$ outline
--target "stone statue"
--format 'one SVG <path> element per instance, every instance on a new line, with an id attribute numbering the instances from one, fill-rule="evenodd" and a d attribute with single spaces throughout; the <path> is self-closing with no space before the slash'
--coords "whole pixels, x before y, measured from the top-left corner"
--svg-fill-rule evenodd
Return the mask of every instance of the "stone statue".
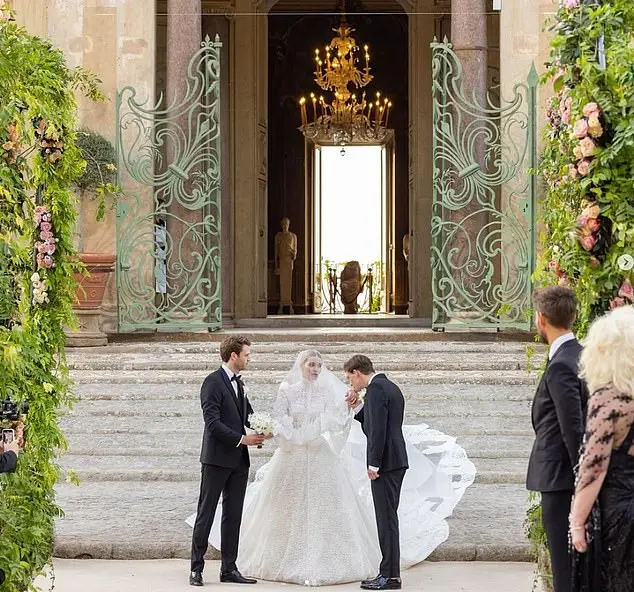
<path id="1" fill-rule="evenodd" d="M 402 245 L 403 251 L 403 255 L 406 262 L 407 264 L 409 260 L 410 248 L 410 238 L 409 234 L 405 234 L 403 237 L 403 247 Z"/>
<path id="2" fill-rule="evenodd" d="M 292 280 L 294 263 L 297 253 L 297 235 L 289 231 L 290 226 L 290 222 L 289 218 L 285 217 L 280 221 L 282 231 L 277 233 L 275 237 L 275 273 L 279 276 L 280 286 L 280 298 L 278 314 L 283 314 L 283 308 L 288 305 L 290 314 L 294 314 L 292 303 Z"/>
<path id="3" fill-rule="evenodd" d="M 341 300 L 344 306 L 344 314 L 356 314 L 358 311 L 358 306 L 357 299 L 363 288 L 361 277 L 361 269 L 358 261 L 350 261 L 345 266 L 341 274 L 340 288 Z"/>

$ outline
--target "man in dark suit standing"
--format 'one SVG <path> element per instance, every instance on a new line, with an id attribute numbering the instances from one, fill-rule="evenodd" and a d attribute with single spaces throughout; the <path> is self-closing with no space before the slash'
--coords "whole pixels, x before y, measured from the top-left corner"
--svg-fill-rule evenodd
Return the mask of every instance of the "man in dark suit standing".
<path id="1" fill-rule="evenodd" d="M 532 411 L 532 423 L 536 436 L 530 457 L 526 483 L 528 490 L 540 492 L 544 527 L 551 558 L 554 592 L 568 592 L 571 588 L 571 567 L 568 549 L 568 520 L 574 488 L 574 468 L 578 461 L 579 450 L 583 437 L 588 393 L 585 384 L 578 376 L 578 363 L 582 348 L 572 332 L 572 327 L 576 317 L 576 299 L 573 291 L 563 286 L 553 286 L 535 291 L 533 299 L 536 315 L 536 326 L 540 335 L 549 345 L 549 359 L 533 400 Z"/>
<path id="2" fill-rule="evenodd" d="M 244 584 L 255 584 L 257 580 L 244 577 L 237 568 L 236 563 L 243 506 L 248 479 L 250 461 L 247 447 L 260 445 L 266 437 L 256 434 L 246 435 L 245 426 L 249 427 L 248 418 L 253 411 L 245 394 L 240 372 L 247 368 L 250 356 L 251 343 L 245 336 L 228 336 L 221 343 L 220 352 L 223 363 L 221 367 L 206 378 L 201 389 L 201 405 L 205 424 L 200 461 L 202 465 L 200 494 L 192 541 L 190 585 L 203 586 L 204 556 L 208 547 L 208 540 L 219 499 L 223 495 L 221 534 L 222 555 L 220 581 Z"/>
<path id="3" fill-rule="evenodd" d="M 370 479 L 382 559 L 378 576 L 374 579 L 363 581 L 360 588 L 373 590 L 401 589 L 400 568 L 400 552 L 398 510 L 401 487 L 408 465 L 405 441 L 402 430 L 405 403 L 401 390 L 382 373 L 375 373 L 371 359 L 362 355 L 355 355 L 345 363 L 344 369 L 352 388 L 346 397 L 349 406 L 355 410 L 355 417 L 361 424 L 367 439 L 367 471 Z M 361 403 L 357 393 L 366 388 L 365 400 Z"/>

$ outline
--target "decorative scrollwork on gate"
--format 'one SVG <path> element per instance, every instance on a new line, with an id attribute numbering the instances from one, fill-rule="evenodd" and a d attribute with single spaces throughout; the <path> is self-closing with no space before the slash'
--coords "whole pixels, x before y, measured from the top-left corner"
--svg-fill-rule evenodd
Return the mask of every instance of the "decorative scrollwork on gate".
<path id="1" fill-rule="evenodd" d="M 216 329 L 221 327 L 222 304 L 221 279 L 221 209 L 220 51 L 222 46 L 217 35 L 214 41 L 207 37 L 189 63 L 183 97 L 171 97 L 171 103 L 162 94 L 155 104 L 140 100 L 134 87 L 126 87 L 119 92 L 117 104 L 119 172 L 124 195 L 119 202 L 117 213 L 117 274 L 120 330 L 150 329 L 179 330 L 202 328 Z"/>
<path id="2" fill-rule="evenodd" d="M 490 92 L 480 101 L 475 92 L 466 88 L 462 67 L 449 42 L 433 43 L 433 160 L 432 268 L 433 310 L 432 326 L 436 329 L 454 326 L 483 328 L 510 327 L 528 329 L 530 325 L 531 278 L 534 256 L 534 220 L 535 180 L 531 172 L 536 163 L 535 115 L 538 78 L 533 65 L 526 84 L 517 84 L 509 101 L 501 98 L 499 106 Z"/>

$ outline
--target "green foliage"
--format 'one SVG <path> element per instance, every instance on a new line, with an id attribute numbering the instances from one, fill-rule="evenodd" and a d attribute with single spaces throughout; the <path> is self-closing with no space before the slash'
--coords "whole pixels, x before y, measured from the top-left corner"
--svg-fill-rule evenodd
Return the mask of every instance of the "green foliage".
<path id="1" fill-rule="evenodd" d="M 47 42 L 31 35 L 11 21 L 0 23 L 0 196 L 0 276 L 11 279 L 11 291 L 2 293 L 4 313 L 0 319 L 0 398 L 10 397 L 17 402 L 30 401 L 25 431 L 26 440 L 16 473 L 0 475 L 0 565 L 7 575 L 0 592 L 21 592 L 34 589 L 33 580 L 50 560 L 53 548 L 54 520 L 62 512 L 55 502 L 54 486 L 61 473 L 55 460 L 67 444 L 57 425 L 60 414 L 73 403 L 64 352 L 65 343 L 64 326 L 75 324 L 71 306 L 75 289 L 74 272 L 81 271 L 72 243 L 75 215 L 74 199 L 68 188 L 83 172 L 85 164 L 76 142 L 76 103 L 73 90 L 80 87 L 96 98 L 100 94 L 91 77 L 68 68 L 62 53 Z"/>
<path id="2" fill-rule="evenodd" d="M 86 162 L 86 167 L 82 175 L 75 181 L 75 185 L 81 190 L 93 193 L 98 202 L 96 219 L 101 220 L 105 217 L 106 202 L 109 197 L 112 201 L 112 207 L 116 206 L 116 200 L 121 192 L 119 187 L 116 183 L 117 172 L 116 163 L 116 153 L 112 143 L 100 134 L 87 130 L 79 130 L 76 142 Z"/>
<path id="3" fill-rule="evenodd" d="M 630 0 L 584 0 L 577 6 L 560 8 L 555 18 L 551 56 L 546 81 L 553 81 L 555 94 L 550 105 L 545 145 L 540 171 L 546 186 L 546 195 L 541 207 L 545 230 L 541 235 L 542 251 L 534 278 L 542 285 L 561 283 L 571 285 L 579 300 L 577 333 L 583 337 L 592 319 L 611 308 L 632 302 L 631 288 L 632 272 L 623 256 L 634 255 L 634 6 Z"/>

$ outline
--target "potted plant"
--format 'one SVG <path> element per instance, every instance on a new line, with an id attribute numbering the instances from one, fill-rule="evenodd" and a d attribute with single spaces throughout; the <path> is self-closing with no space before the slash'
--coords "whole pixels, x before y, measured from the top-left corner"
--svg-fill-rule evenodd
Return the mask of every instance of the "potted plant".
<path id="1" fill-rule="evenodd" d="M 80 211 L 76 240 L 80 261 L 85 265 L 85 272 L 74 276 L 77 282 L 73 308 L 79 318 L 80 330 L 68 335 L 68 344 L 74 346 L 107 345 L 107 336 L 101 329 L 101 308 L 110 274 L 114 269 L 116 257 L 112 252 L 89 252 L 85 247 L 88 237 L 84 236 L 86 226 L 82 222 L 87 212 L 93 213 L 97 221 L 103 221 L 109 208 L 113 209 L 120 191 L 116 183 L 116 154 L 111 142 L 98 133 L 88 130 L 79 130 L 77 137 L 77 144 L 86 162 L 85 170 L 75 183 L 80 197 L 82 211 Z"/>

